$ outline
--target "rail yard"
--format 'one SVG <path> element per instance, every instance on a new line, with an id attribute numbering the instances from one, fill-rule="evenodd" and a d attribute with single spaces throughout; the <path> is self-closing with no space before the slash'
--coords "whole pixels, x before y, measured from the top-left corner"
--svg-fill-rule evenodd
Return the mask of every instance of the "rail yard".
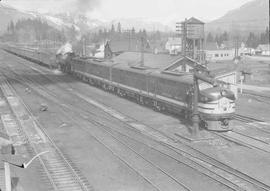
<path id="1" fill-rule="evenodd" d="M 61 73 L 2 50 L 1 55 L 1 110 L 2 126 L 14 140 L 17 153 L 15 162 L 25 161 L 40 152 L 49 151 L 49 153 L 40 157 L 31 168 L 24 170 L 13 168 L 15 175 L 20 176 L 19 187 L 29 190 L 81 190 L 270 190 L 269 171 L 265 170 L 269 163 L 270 141 L 269 121 L 252 117 L 252 113 L 239 109 L 234 116 L 234 127 L 232 131 L 226 132 L 201 131 L 199 139 L 190 140 L 187 121 L 176 116 L 164 114 L 111 93 L 92 86 L 69 74 Z M 262 115 L 269 110 L 267 105 L 253 99 L 250 106 L 246 104 L 243 108 L 260 104 Z M 241 98 L 237 107 L 241 108 Z"/>
<path id="2" fill-rule="evenodd" d="M 195 2 L 170 0 L 148 1 L 133 0 L 108 2 L 104 0 L 77 0 L 44 2 L 39 0 L 0 3 L 1 28 L 0 36 L 0 191 L 270 191 L 270 21 L 270 1 L 262 0 L 249 0 L 218 3 L 214 1 Z M 186 14 L 197 16 L 187 18 Z M 242 4 L 239 8 L 227 11 Z M 207 22 L 197 19 L 202 17 Z"/>

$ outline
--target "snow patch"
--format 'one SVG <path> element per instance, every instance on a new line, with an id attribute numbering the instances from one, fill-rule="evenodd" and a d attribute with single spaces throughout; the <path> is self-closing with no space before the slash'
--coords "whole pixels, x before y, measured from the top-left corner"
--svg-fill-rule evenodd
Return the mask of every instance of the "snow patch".
<path id="1" fill-rule="evenodd" d="M 65 25 L 65 24 L 62 19 L 61 19 L 54 17 L 46 15 L 45 14 L 45 18 L 55 24 L 61 26 Z"/>
<path id="2" fill-rule="evenodd" d="M 61 75 L 63 73 L 59 70 L 53 70 L 53 73 L 56 75 Z"/>

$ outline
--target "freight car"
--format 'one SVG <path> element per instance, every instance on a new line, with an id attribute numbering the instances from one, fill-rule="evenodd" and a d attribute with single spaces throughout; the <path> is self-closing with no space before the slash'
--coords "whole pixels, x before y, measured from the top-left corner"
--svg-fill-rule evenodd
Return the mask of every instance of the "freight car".
<path id="1" fill-rule="evenodd" d="M 130 66 L 126 63 L 120 63 L 109 61 L 104 61 L 92 59 L 90 60 L 86 60 L 76 57 L 62 61 L 60 61 L 64 64 L 65 71 L 74 75 L 86 82 L 92 85 L 114 93 L 122 97 L 134 100 L 140 104 L 149 106 L 159 111 L 172 113 L 177 115 L 181 115 L 186 117 L 191 118 L 194 104 L 193 101 L 193 94 L 194 90 L 193 77 L 194 77 L 191 73 L 187 73 L 176 75 L 165 73 L 161 70 L 156 68 Z M 222 85 L 219 85 L 199 91 L 198 108 L 201 126 L 209 130 L 222 131 L 227 131 L 232 129 L 230 122 L 235 112 L 235 97 L 232 91 Z M 29 54 L 29 59 L 31 59 L 31 54 Z"/>

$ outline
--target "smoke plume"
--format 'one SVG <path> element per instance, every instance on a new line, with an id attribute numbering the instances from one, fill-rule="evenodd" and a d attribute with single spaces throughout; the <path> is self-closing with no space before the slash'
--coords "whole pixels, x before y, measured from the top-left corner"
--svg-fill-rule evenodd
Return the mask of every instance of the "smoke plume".
<path id="1" fill-rule="evenodd" d="M 75 6 L 73 7 L 77 10 L 76 11 L 83 13 L 85 13 L 91 11 L 99 6 L 100 2 L 99 0 L 75 0 L 74 3 Z"/>

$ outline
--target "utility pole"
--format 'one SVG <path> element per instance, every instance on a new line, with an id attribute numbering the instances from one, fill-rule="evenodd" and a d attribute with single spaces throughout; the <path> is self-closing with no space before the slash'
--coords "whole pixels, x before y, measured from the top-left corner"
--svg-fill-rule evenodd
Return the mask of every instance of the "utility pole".
<path id="1" fill-rule="evenodd" d="M 237 38 L 239 38 L 237 34 L 235 37 L 235 58 L 239 57 L 238 56 L 239 46 L 239 39 Z"/>
<path id="2" fill-rule="evenodd" d="M 196 77 L 198 71 L 195 65 L 193 77 L 194 88 L 193 103 L 192 124 L 193 122 L 192 136 L 194 136 L 194 137 L 198 135 L 199 129 L 199 123 L 200 121 L 198 107 L 199 90 L 198 78 Z"/>
<path id="3" fill-rule="evenodd" d="M 144 64 L 144 37 L 141 37 L 141 65 L 143 68 Z"/>
<path id="4" fill-rule="evenodd" d="M 186 55 L 186 51 L 187 37 L 187 19 L 185 19 L 185 20 L 182 24 L 182 51 L 184 58 Z"/>
<path id="5" fill-rule="evenodd" d="M 131 30 L 127 30 L 128 34 L 128 38 L 129 42 L 128 47 L 128 51 L 131 51 Z"/>
<path id="6" fill-rule="evenodd" d="M 83 48 L 82 51 L 83 56 L 86 56 L 86 41 L 85 37 L 83 37 L 82 42 L 83 47 L 81 48 Z"/>

